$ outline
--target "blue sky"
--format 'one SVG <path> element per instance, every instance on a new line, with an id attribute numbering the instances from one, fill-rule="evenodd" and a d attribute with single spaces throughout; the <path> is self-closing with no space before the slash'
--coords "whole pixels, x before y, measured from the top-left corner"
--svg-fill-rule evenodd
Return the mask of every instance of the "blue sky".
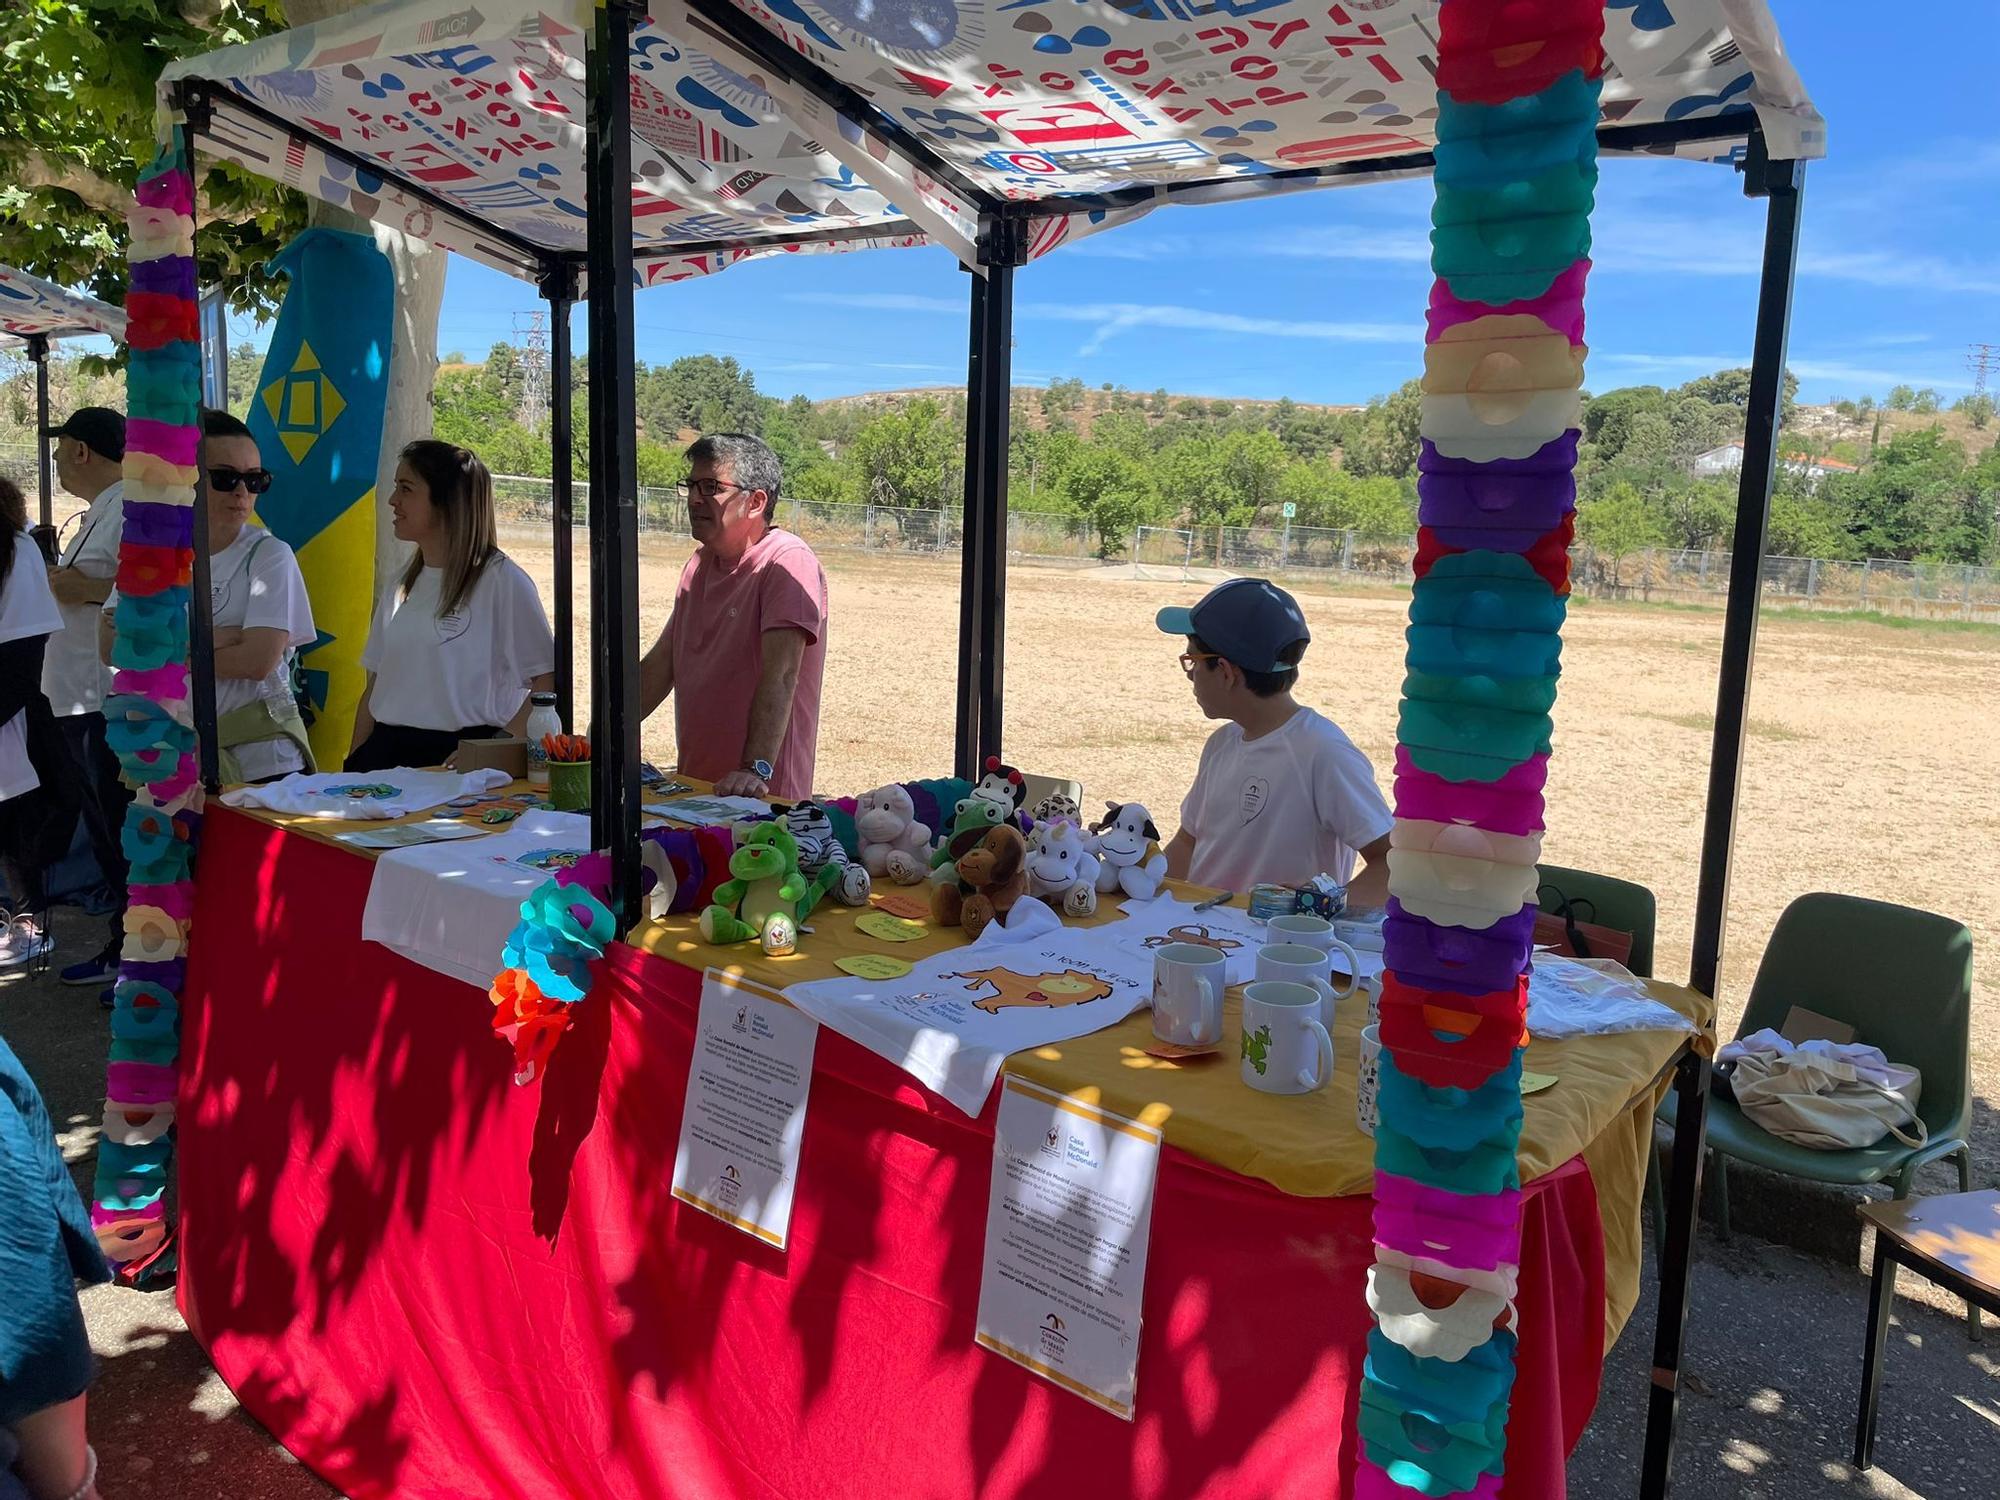
<path id="1" fill-rule="evenodd" d="M 1791 363 L 1809 400 L 1884 393 L 1896 382 L 1935 386 L 1948 402 L 1971 388 L 1966 343 L 2000 340 L 2000 140 L 1993 127 L 1990 57 L 2000 48 L 2000 6 L 1981 0 L 1905 5 L 1890 26 L 1857 0 L 1780 0 L 1774 7 L 1792 56 L 1829 125 L 1830 157 L 1809 169 Z M 1172 208 L 1060 251 L 1017 273 L 1015 376 L 1024 385 L 1065 377 L 1213 396 L 1359 402 L 1419 372 L 1428 271 L 1428 183 L 1310 192 L 1252 204 Z M 636 353 L 654 364 L 694 352 L 733 356 L 755 371 L 760 388 L 781 397 L 963 383 L 967 278 L 942 249 L 782 257 L 637 296 Z M 1589 310 L 1590 388 L 1679 381 L 1749 359 L 1764 210 L 1727 169 L 1688 162 L 1606 161 L 1600 182 Z M 464 260 L 451 263 L 438 347 L 479 358 L 494 341 L 514 339 L 514 315 L 540 305 L 528 286 Z"/>

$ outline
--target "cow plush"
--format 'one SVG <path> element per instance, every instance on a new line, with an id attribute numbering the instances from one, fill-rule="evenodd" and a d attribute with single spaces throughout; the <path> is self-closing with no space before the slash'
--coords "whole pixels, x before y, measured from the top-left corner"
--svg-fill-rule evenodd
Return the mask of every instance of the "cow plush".
<path id="1" fill-rule="evenodd" d="M 1086 917 L 1096 913 L 1099 863 L 1088 847 L 1085 835 L 1077 823 L 1065 818 L 1037 824 L 1027 838 L 1026 868 L 1028 893 L 1060 912 L 1073 917 Z"/>
<path id="2" fill-rule="evenodd" d="M 898 784 L 889 784 L 857 797 L 854 816 L 860 843 L 859 852 L 862 865 L 873 879 L 886 878 L 904 886 L 922 882 L 928 860 L 931 830 L 916 819 L 914 804 L 908 789 Z"/>
<path id="3" fill-rule="evenodd" d="M 1108 802 L 1106 816 L 1090 826 L 1094 839 L 1092 851 L 1101 863 L 1096 886 L 1101 894 L 1122 894 L 1145 901 L 1158 894 L 1166 873 L 1166 857 L 1158 849 L 1159 834 L 1143 804 Z"/>
<path id="4" fill-rule="evenodd" d="M 990 828 L 954 862 L 955 880 L 933 887 L 931 906 L 933 919 L 941 926 L 958 925 L 975 941 L 993 921 L 1002 919 L 1026 896 L 1025 843 L 1016 827 L 1004 823 Z"/>

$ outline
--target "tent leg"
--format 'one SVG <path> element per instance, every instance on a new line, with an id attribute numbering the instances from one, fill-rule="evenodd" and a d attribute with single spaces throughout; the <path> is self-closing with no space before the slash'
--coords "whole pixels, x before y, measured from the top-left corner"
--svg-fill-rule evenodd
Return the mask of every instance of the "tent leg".
<path id="1" fill-rule="evenodd" d="M 1709 1059 L 1689 1046 L 1676 1066 L 1677 1113 L 1668 1169 L 1665 1245 L 1660 1257 L 1652 1377 L 1643 1452 L 1640 1493 L 1643 1500 L 1664 1500 L 1671 1488 L 1671 1469 L 1678 1414 L 1682 1347 L 1688 1308 L 1703 1162 L 1711 1067 Z"/>
<path id="2" fill-rule="evenodd" d="M 53 527 L 53 484 L 52 461 L 46 433 L 51 424 L 50 419 L 48 362 L 50 349 L 48 337 L 34 334 L 27 341 L 27 354 L 36 367 L 36 394 L 39 495 L 39 524 L 44 527 Z"/>
<path id="3" fill-rule="evenodd" d="M 1767 220 L 1744 443 L 1715 716 L 1690 972 L 1691 986 L 1712 998 L 1717 988 L 1761 588 L 1761 573 L 1775 469 L 1787 347 L 1797 261 L 1804 162 L 1767 160 L 1761 133 L 1753 133 L 1745 169 L 1745 193 L 1768 198 Z"/>
<path id="4" fill-rule="evenodd" d="M 961 534 L 961 586 L 956 707 L 955 773 L 963 779 L 976 779 L 979 773 L 981 621 L 985 613 L 984 582 L 987 572 L 981 555 L 984 532 L 978 476 L 983 472 L 982 445 L 988 435 L 980 415 L 985 409 L 985 306 L 989 289 L 987 278 L 971 267 L 966 433 Z"/>
<path id="5" fill-rule="evenodd" d="M 587 67 L 588 275 L 591 472 L 589 515 L 593 689 L 592 845 L 612 852 L 611 908 L 624 929 L 636 923 L 639 913 L 638 785 L 637 506 L 631 185 L 630 49 L 632 30 L 643 9 L 629 0 L 600 0 Z"/>
<path id="6" fill-rule="evenodd" d="M 564 725 L 574 726 L 573 476 L 573 353 L 571 315 L 577 292 L 577 278 L 572 264 L 548 267 L 541 280 L 541 291 L 548 304 L 550 328 L 551 505 L 556 691 L 559 711 Z"/>

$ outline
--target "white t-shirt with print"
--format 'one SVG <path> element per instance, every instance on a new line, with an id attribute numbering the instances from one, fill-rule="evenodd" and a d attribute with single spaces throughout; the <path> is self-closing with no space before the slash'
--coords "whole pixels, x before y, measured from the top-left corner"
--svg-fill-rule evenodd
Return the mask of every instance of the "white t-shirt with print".
<path id="1" fill-rule="evenodd" d="M 505 554 L 495 554 L 451 615 L 438 615 L 444 569 L 425 567 L 407 596 L 392 589 L 377 614 L 361 664 L 376 675 L 368 706 L 375 722 L 428 730 L 455 731 L 482 726 L 504 727 L 526 703 L 532 678 L 555 670 L 554 645 L 548 620 L 532 578 Z"/>
<path id="2" fill-rule="evenodd" d="M 13 558 L 0 599 L 0 645 L 40 635 L 53 638 L 64 629 L 64 616 L 51 590 L 42 553 L 28 532 L 16 532 L 11 539 Z M 27 709 L 18 710 L 0 729 L 0 801 L 34 790 L 41 783 L 27 754 L 26 731 Z"/>
<path id="3" fill-rule="evenodd" d="M 100 606 L 94 604 L 60 605 L 64 627 L 49 639 L 44 658 L 43 689 L 57 718 L 100 711 L 111 682 L 112 670 L 103 664 L 98 653 L 97 622 Z M 110 484 L 90 504 L 76 530 L 59 555 L 59 566 L 70 567 L 95 580 L 112 580 L 117 573 L 122 532 L 122 480 Z M 35 560 L 37 567 L 43 566 L 39 553 Z"/>
<path id="4" fill-rule="evenodd" d="M 229 546 L 211 556 L 209 565 L 212 620 L 215 630 L 271 628 L 285 631 L 288 649 L 273 672 L 261 680 L 216 679 L 217 719 L 236 709 L 263 699 L 281 704 L 292 699 L 291 654 L 313 645 L 317 638 L 305 583 L 291 547 L 261 527 L 245 525 Z M 304 769 L 303 757 L 290 739 L 278 738 L 237 747 L 234 752 L 245 780 L 258 781 Z M 105 613 L 116 613 L 117 596 L 115 590 L 104 606 Z"/>
<path id="5" fill-rule="evenodd" d="M 1279 729 L 1249 741 L 1238 724 L 1226 723 L 1209 738 L 1181 812 L 1181 826 L 1196 840 L 1188 877 L 1194 884 L 1244 893 L 1258 882 L 1298 885 L 1323 872 L 1344 883 L 1351 877 L 1357 850 L 1391 832 L 1393 819 L 1367 758 L 1335 724 L 1304 706 Z"/>

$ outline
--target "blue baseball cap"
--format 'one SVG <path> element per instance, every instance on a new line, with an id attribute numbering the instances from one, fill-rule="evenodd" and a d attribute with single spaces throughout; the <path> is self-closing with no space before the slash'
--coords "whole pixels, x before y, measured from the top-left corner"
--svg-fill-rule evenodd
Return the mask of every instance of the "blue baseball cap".
<path id="1" fill-rule="evenodd" d="M 1157 627 L 1166 634 L 1198 637 L 1219 655 L 1246 671 L 1271 672 L 1286 670 L 1290 664 L 1281 658 L 1288 647 L 1311 640 L 1303 613 L 1291 595 L 1263 578 L 1238 578 L 1218 586 L 1191 608 L 1170 607 L 1160 610 L 1156 618 Z"/>

